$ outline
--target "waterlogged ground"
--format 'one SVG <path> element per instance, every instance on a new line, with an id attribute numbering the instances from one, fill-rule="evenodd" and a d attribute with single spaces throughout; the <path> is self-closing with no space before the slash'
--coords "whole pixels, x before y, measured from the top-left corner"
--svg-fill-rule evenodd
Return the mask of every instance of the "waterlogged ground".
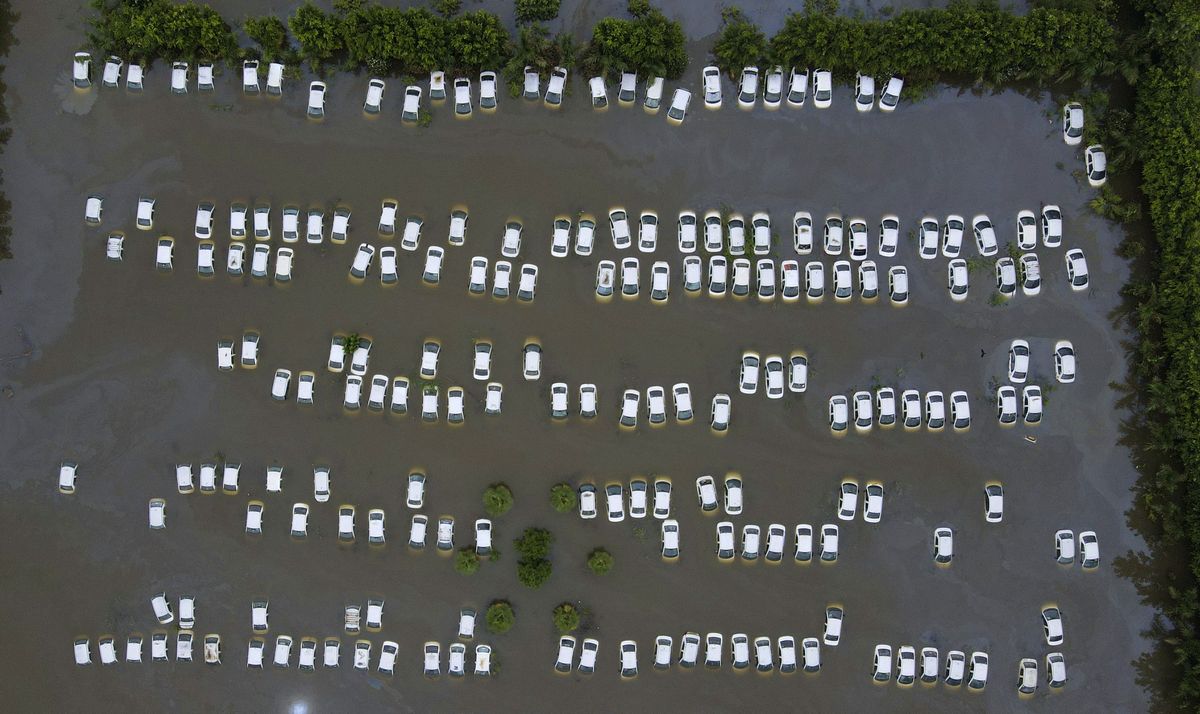
<path id="1" fill-rule="evenodd" d="M 1126 268 L 1112 251 L 1120 236 L 1085 212 L 1089 195 L 1070 174 L 1080 163 L 1045 115 L 1049 106 L 1011 93 L 979 98 L 946 90 L 890 115 L 856 115 L 844 88 L 829 111 L 693 111 L 680 129 L 637 108 L 587 109 L 581 84 L 559 113 L 503 97 L 499 113 L 456 122 L 442 106 L 427 130 L 399 126 L 399 83 L 389 84 L 382 117 L 369 121 L 360 112 L 366 77 L 338 76 L 331 83 L 326 122 L 305 121 L 299 82 L 278 102 L 244 99 L 227 74 L 213 96 L 168 96 L 166 69 L 153 68 L 143 97 L 116 90 L 70 91 L 66 62 L 80 32 L 73 5 L 34 5 L 22 11 L 6 75 L 15 135 L 5 154 L 5 187 L 14 204 L 14 260 L 0 264 L 0 347 L 2 377 L 13 393 L 0 402 L 2 470 L 4 665 L 11 705 L 24 710 L 118 709 L 188 711 L 754 709 L 783 708 L 960 711 L 1144 709 L 1132 668 L 1148 618 L 1131 583 L 1113 573 L 1112 559 L 1140 545 L 1124 524 L 1134 472 L 1117 440 L 1120 414 L 1108 384 L 1123 377 L 1122 336 L 1110 320 Z M 922 215 L 989 213 L 1008 242 L 1017 210 L 1058 202 L 1066 214 L 1066 245 L 1087 251 L 1094 289 L 1078 294 L 1066 288 L 1061 249 L 1040 249 L 1047 284 L 1040 296 L 989 306 L 988 272 L 973 273 L 970 300 L 953 305 L 944 288 L 945 260 L 921 261 L 906 237 L 895 261 L 913 274 L 912 304 L 787 304 L 687 298 L 676 286 L 668 305 L 592 299 L 596 261 L 620 257 L 602 229 L 593 257 L 550 258 L 549 225 L 557 213 L 657 210 L 665 223 L 656 258 L 680 266 L 672 224 L 679 209 L 769 210 L 783 239 L 776 258 L 792 258 L 787 227 L 793 210 L 864 216 L 874 231 L 881 213 L 899 213 L 906 233 Z M 269 200 L 277 210 L 286 203 L 354 209 L 349 245 L 297 246 L 295 280 L 288 288 L 245 279 L 197 279 L 191 217 L 199 200 L 216 201 L 218 257 L 225 255 L 229 203 Z M 882 524 L 842 523 L 841 557 L 834 566 L 718 564 L 713 554 L 715 521 L 696 509 L 692 484 L 699 474 L 744 476 L 747 508 L 735 525 L 783 523 L 789 530 L 834 521 L 836 487 L 843 477 L 883 481 L 888 492 Z M 442 340 L 441 383 L 468 389 L 467 423 L 462 428 L 340 409 L 341 380 L 322 369 L 331 332 L 358 331 L 375 339 L 371 373 L 414 374 L 423 338 Z M 654 636 L 688 631 L 819 637 L 827 603 L 846 608 L 843 644 L 825 650 L 818 676 L 651 669 Z M 835 440 L 825 425 L 827 396 L 877 384 L 970 392 L 976 425 L 966 434 L 881 432 Z M 484 486 L 503 479 L 515 490 L 516 508 L 495 522 L 501 558 L 467 579 L 433 551 L 408 552 L 402 484 L 412 468 L 428 472 L 427 516 L 454 515 L 464 544 Z M 684 557 L 672 566 L 658 559 L 657 521 L 589 522 L 551 511 L 545 494 L 555 482 L 627 480 L 661 474 L 674 480 Z M 352 284 L 345 273 L 358 242 L 384 245 L 373 229 L 382 197 L 427 218 L 422 246 L 444 245 L 450 207 L 466 203 L 472 215 L 465 248 L 448 248 L 443 285 L 421 287 L 418 257 L 401 252 L 400 285 Z M 98 664 L 96 638 L 154 631 L 149 596 L 161 590 L 198 597 L 197 634 L 221 633 L 226 663 Z M 872 686 L 871 649 L 878 643 L 988 651 L 992 674 L 982 695 L 946 688 Z M 1014 337 L 1031 340 L 1035 383 L 1052 384 L 1051 344 L 1069 338 L 1080 356 L 1080 379 L 1050 391 L 1042 426 L 1000 430 L 988 399 Z M 484 608 L 495 597 L 512 601 L 519 624 L 505 636 L 486 636 L 502 666 L 492 680 L 421 677 L 419 648 L 425 640 L 453 641 L 460 607 Z M 244 668 L 251 599 L 271 599 L 271 636 L 343 636 L 343 668 L 309 673 Z M 465 280 L 471 255 L 497 257 L 502 223 L 515 216 L 526 225 L 523 261 L 542 267 L 535 303 L 469 298 Z M 775 402 L 736 394 L 736 364 L 743 348 L 782 354 L 805 348 L 812 362 L 809 393 Z M 700 420 L 619 434 L 615 419 L 621 389 L 690 382 Z M 368 638 L 401 644 L 394 678 L 350 670 L 341 608 L 385 596 L 384 631 Z M 1018 659 L 1046 655 L 1038 611 L 1051 602 L 1064 609 L 1069 685 L 1021 702 L 1014 683 Z M 550 610 L 567 599 L 588 609 L 583 634 L 601 640 L 597 674 L 557 676 Z M 224 457 L 244 463 L 239 496 L 176 494 L 172 465 Z M 537 592 L 517 584 L 511 539 L 529 525 L 554 531 L 554 577 Z M 550 423 L 549 384 L 589 382 L 599 385 L 601 418 Z M 1104 563 L 1096 572 L 1055 565 L 1052 534 L 1057 528 L 1098 531 Z M 335 508 L 357 504 L 361 539 L 369 507 L 388 511 L 388 546 L 337 546 Z M 505 383 L 503 416 L 483 416 L 481 383 L 469 379 L 471 342 L 484 337 L 496 346 L 492 377 Z M 268 398 L 274 368 L 317 370 L 317 406 L 305 409 Z M 225 374 L 215 370 L 215 341 L 261 330 L 262 367 Z M 718 439 L 705 426 L 708 399 L 717 391 L 734 394 L 732 431 Z M 930 537 L 939 524 L 956 529 L 956 559 L 948 570 L 933 567 Z M 532 336 L 546 349 L 542 382 L 519 378 L 519 348 Z M 1003 524 L 984 523 L 982 486 L 1003 480 L 1007 504 Z M 315 506 L 307 542 L 287 538 L 287 512 L 296 500 Z M 164 232 L 178 239 L 174 274 L 154 272 L 152 238 Z M 78 495 L 64 498 L 52 485 L 61 458 L 82 463 Z M 618 680 L 617 643 L 639 641 L 641 677 Z M 265 500 L 265 535 L 252 541 L 241 531 L 247 499 Z M 158 199 L 154 233 L 133 231 L 133 208 L 139 194 Z M 585 554 L 600 545 L 615 555 L 615 570 L 601 579 L 584 569 Z M 333 500 L 312 502 L 312 465 L 333 468 Z M 83 227 L 84 196 L 105 195 L 103 230 Z M 105 231 L 127 231 L 125 262 L 104 261 Z M 167 499 L 167 530 L 147 529 L 146 501 Z M 95 665 L 75 667 L 69 643 L 90 636 Z M 284 493 L 265 494 L 265 467 L 285 466 Z"/>

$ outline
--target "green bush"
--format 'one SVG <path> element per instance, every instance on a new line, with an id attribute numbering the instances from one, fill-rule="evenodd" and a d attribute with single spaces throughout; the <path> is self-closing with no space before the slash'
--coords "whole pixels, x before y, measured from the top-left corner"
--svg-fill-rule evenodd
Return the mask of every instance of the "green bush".
<path id="1" fill-rule="evenodd" d="M 587 560 L 587 566 L 594 574 L 601 575 L 608 573 L 614 565 L 614 558 L 609 552 L 602 548 L 596 548 L 589 556 Z"/>
<path id="2" fill-rule="evenodd" d="M 612 76 L 624 71 L 634 71 L 644 76 L 664 76 L 669 79 L 678 79 L 687 67 L 688 59 L 682 27 L 677 21 L 670 20 L 658 9 L 642 3 L 635 6 L 631 2 L 631 9 L 639 13 L 631 20 L 608 17 L 599 21 L 593 29 L 593 35 L 584 57 L 584 67 L 589 74 Z"/>
<path id="3" fill-rule="evenodd" d="M 499 483 L 488 487 L 483 494 L 483 503 L 485 510 L 489 516 L 496 517 L 501 516 L 511 509 L 513 502 L 513 495 L 507 484 Z"/>
<path id="4" fill-rule="evenodd" d="M 552 565 L 550 561 L 544 558 L 530 558 L 519 560 L 517 568 L 518 581 L 523 585 L 532 589 L 540 588 L 550 577 L 552 573 Z"/>
<path id="5" fill-rule="evenodd" d="M 246 34 L 259 45 L 261 57 L 264 61 L 270 62 L 279 60 L 289 49 L 287 28 L 279 18 L 274 16 L 248 17 L 243 24 L 243 28 Z"/>
<path id="6" fill-rule="evenodd" d="M 553 618 L 554 626 L 560 634 L 566 634 L 574 631 L 579 628 L 581 619 L 579 611 L 573 604 L 564 602 L 556 607 L 553 612 Z"/>
<path id="7" fill-rule="evenodd" d="M 479 556 L 473 547 L 463 547 L 456 553 L 455 562 L 455 568 L 458 573 L 465 575 L 471 575 L 478 571 L 481 561 Z"/>
<path id="8" fill-rule="evenodd" d="M 560 483 L 552 487 L 550 493 L 550 502 L 554 510 L 561 513 L 573 511 L 577 505 L 577 497 L 575 489 L 567 483 Z"/>
<path id="9" fill-rule="evenodd" d="M 165 0 L 141 0 L 137 2 L 123 2 L 119 0 L 93 0 L 91 5 L 98 15 L 90 19 L 89 42 L 106 54 L 117 54 L 131 61 L 148 62 L 158 59 L 194 61 L 232 59 L 237 51 L 237 42 L 230 27 L 213 8 L 192 2 L 176 3 Z"/>
<path id="10" fill-rule="evenodd" d="M 306 0 L 305 4 L 299 7 L 293 14 L 288 23 L 292 34 L 300 45 L 300 55 L 309 62 L 315 70 L 346 49 L 341 33 L 341 23 L 333 13 L 326 13 L 314 5 L 311 0 Z"/>
<path id="11" fill-rule="evenodd" d="M 716 65 L 730 77 L 734 78 L 745 66 L 757 66 L 762 62 L 767 52 L 767 40 L 761 30 L 747 19 L 740 9 L 733 7 L 728 7 L 722 10 L 722 23 L 721 32 L 712 50 Z"/>
<path id="12" fill-rule="evenodd" d="M 503 634 L 509 631 L 515 624 L 515 613 L 511 605 L 506 601 L 499 600 L 491 603 L 488 608 L 485 615 L 485 620 L 488 630 L 494 634 Z"/>
<path id="13" fill-rule="evenodd" d="M 551 546 L 554 540 L 553 534 L 549 530 L 538 528 L 527 528 L 520 538 L 513 540 L 518 553 L 522 558 L 541 559 L 548 557 Z"/>
<path id="14" fill-rule="evenodd" d="M 560 0 L 515 0 L 515 16 L 518 21 L 527 23 L 551 20 L 558 16 L 560 8 Z"/>

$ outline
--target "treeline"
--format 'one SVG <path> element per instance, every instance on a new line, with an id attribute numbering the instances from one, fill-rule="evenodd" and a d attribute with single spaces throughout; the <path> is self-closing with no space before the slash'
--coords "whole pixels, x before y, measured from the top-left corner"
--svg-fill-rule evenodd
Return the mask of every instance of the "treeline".
<path id="1" fill-rule="evenodd" d="M 294 64 L 306 60 L 315 71 L 364 69 L 376 75 L 420 76 L 436 69 L 460 74 L 505 69 L 511 80 L 518 78 L 527 63 L 547 72 L 556 65 L 570 68 L 578 59 L 586 71 L 611 75 L 627 70 L 678 78 L 688 65 L 683 28 L 645 0 L 628 0 L 630 18 L 604 18 L 595 26 L 591 42 L 581 47 L 570 37 L 549 38 L 545 26 L 534 24 L 522 28 L 515 40 L 495 14 L 481 10 L 461 12 L 461 2 L 442 0 L 436 4 L 438 12 L 422 7 L 396 8 L 360 0 L 336 0 L 329 12 L 308 1 L 285 20 L 272 15 L 244 18 L 238 26 L 256 46 L 242 47 L 233 25 L 213 9 L 190 1 L 181 4 L 169 0 L 94 0 L 89 41 L 99 51 L 139 62 L 183 60 L 236 61 L 250 56 Z M 517 8 L 523 20 L 554 17 L 558 2 L 518 2 Z"/>
<path id="2" fill-rule="evenodd" d="M 999 8 L 996 3 L 956 0 L 944 8 L 903 10 L 883 20 L 837 15 L 837 0 L 807 0 L 804 11 L 790 15 L 781 30 L 770 40 L 737 8 L 724 10 L 722 29 L 712 51 L 718 66 L 733 78 L 746 65 L 775 65 L 830 69 L 838 80 L 851 80 L 857 72 L 878 76 L 901 75 L 909 87 L 921 88 L 936 83 L 982 83 L 998 85 L 1029 81 L 1042 85 L 1069 81 L 1085 83 L 1112 72 L 1117 48 L 1113 0 L 1097 0 L 1087 4 L 1087 9 L 1035 7 L 1023 16 Z"/>
<path id="3" fill-rule="evenodd" d="M 1132 43 L 1147 61 L 1136 83 L 1135 134 L 1143 167 L 1141 188 L 1148 205 L 1153 237 L 1148 248 L 1145 278 L 1133 278 L 1125 293 L 1134 306 L 1133 320 L 1139 335 L 1132 368 L 1140 394 L 1140 421 L 1148 434 L 1143 448 L 1156 470 L 1144 473 L 1137 488 L 1143 508 L 1162 531 L 1147 538 L 1155 550 L 1184 553 L 1187 568 L 1156 567 L 1169 581 L 1156 584 L 1166 595 L 1163 644 L 1170 648 L 1178 682 L 1167 694 L 1166 710 L 1200 711 L 1200 506 L 1200 106 L 1198 61 L 1200 57 L 1200 5 L 1194 0 L 1137 0 L 1134 5 L 1142 14 L 1142 28 Z"/>

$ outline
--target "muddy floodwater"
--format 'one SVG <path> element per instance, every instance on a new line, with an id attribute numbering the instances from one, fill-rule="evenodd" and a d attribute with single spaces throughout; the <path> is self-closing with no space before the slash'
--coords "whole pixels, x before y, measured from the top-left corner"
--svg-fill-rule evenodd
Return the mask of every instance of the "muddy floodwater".
<path id="1" fill-rule="evenodd" d="M 560 112 L 501 95 L 499 112 L 457 121 L 442 104 L 427 129 L 400 125 L 401 81 L 389 81 L 380 117 L 363 116 L 366 76 L 333 76 L 323 123 L 304 118 L 305 79 L 288 81 L 283 99 L 245 98 L 227 70 L 211 95 L 171 96 L 164 65 L 148 72 L 146 92 L 70 89 L 68 60 L 83 31 L 72 3 L 25 4 L 5 74 L 14 136 L 4 155 L 5 189 L 13 202 L 14 260 L 0 264 L 0 380 L 13 391 L 0 401 L 4 696 L 12 711 L 685 711 L 708 710 L 1137 711 L 1147 707 L 1133 668 L 1150 614 L 1111 563 L 1141 543 L 1124 522 L 1135 473 L 1118 439 L 1121 414 L 1109 384 L 1124 379 L 1123 334 L 1111 318 L 1128 267 L 1113 253 L 1120 233 L 1088 213 L 1079 152 L 1063 145 L 1048 100 L 942 91 L 890 114 L 856 114 L 848 88 L 837 88 L 832 109 L 737 111 L 729 83 L 723 110 L 706 112 L 699 97 L 700 42 L 683 84 L 698 94 L 682 127 L 632 106 L 592 112 L 579 77 Z M 720 209 L 770 213 L 778 239 L 771 257 L 795 260 L 789 221 L 795 210 L 863 217 L 871 228 L 871 259 L 910 270 L 911 303 L 770 303 L 684 294 L 674 223 L 679 211 Z M 946 293 L 946 258 L 920 260 L 910 233 L 923 215 L 989 214 L 1006 253 L 1017 211 L 1057 203 L 1066 215 L 1063 247 L 1038 249 L 1045 281 L 1040 295 L 992 306 L 991 267 L 972 272 L 969 300 L 954 304 Z M 654 636 L 705 633 L 821 637 L 825 607 L 834 602 L 847 612 L 841 645 L 823 648 L 821 673 L 784 675 L 722 670 L 653 670 Z M 353 209 L 347 244 L 298 245 L 291 284 L 225 275 L 230 203 L 271 202 L 274 251 L 283 205 L 325 208 Z M 441 341 L 442 421 L 342 410 L 342 377 L 324 369 L 332 333 L 362 333 L 374 340 L 369 374 L 416 376 L 422 340 Z M 968 392 L 974 421 L 968 433 L 889 430 L 833 438 L 825 416 L 828 396 L 878 386 Z M 414 468 L 429 474 L 424 515 L 456 518 L 456 545 L 468 545 L 485 486 L 503 480 L 515 491 L 515 508 L 494 520 L 501 557 L 467 578 L 434 549 L 408 550 L 404 479 Z M 587 520 L 549 508 L 551 484 L 619 481 L 668 476 L 683 540 L 679 563 L 662 562 L 655 519 Z M 699 475 L 742 474 L 747 503 L 734 525 L 783 523 L 789 534 L 782 564 L 716 561 L 714 517 L 700 513 L 692 484 Z M 124 638 L 157 630 L 149 599 L 156 592 L 197 597 L 196 634 L 221 633 L 225 664 L 124 662 Z M 497 677 L 422 677 L 421 643 L 455 641 L 458 611 L 500 598 L 512 601 L 518 624 L 506 635 L 476 634 L 496 650 Z M 870 682 L 875 644 L 987 652 L 992 663 L 986 690 Z M 270 638 L 342 636 L 341 669 L 246 668 L 252 599 L 270 599 Z M 347 271 L 358 244 L 399 245 L 375 233 L 383 198 L 426 220 L 419 253 L 400 252 L 398 285 L 350 281 Z M 505 220 L 525 224 L 520 263 L 541 268 L 533 304 L 467 294 L 470 257 L 497 259 Z M 1032 381 L 1047 389 L 1043 424 L 1000 429 L 992 399 L 1014 337 L 1032 344 Z M 745 349 L 783 356 L 802 348 L 812 361 L 808 392 L 774 400 L 737 393 L 737 362 Z M 341 610 L 370 597 L 386 598 L 382 632 L 362 636 L 401 647 L 394 677 L 351 669 Z M 698 419 L 623 432 L 616 425 L 622 389 L 690 383 Z M 601 641 L 596 674 L 556 674 L 552 607 L 567 600 L 585 607 L 583 636 Z M 663 225 L 654 255 L 614 250 L 604 215 L 616 206 L 659 212 Z M 512 539 L 529 525 L 552 530 L 554 576 L 538 591 L 518 584 Z M 882 482 L 887 495 L 881 524 L 835 520 L 837 486 L 844 477 Z M 240 494 L 178 494 L 173 465 L 241 461 Z M 597 249 L 590 257 L 550 257 L 552 219 L 582 211 L 598 218 Z M 601 304 L 592 291 L 598 261 L 641 258 L 642 297 Z M 837 563 L 793 563 L 791 531 L 797 523 L 841 525 Z M 1055 530 L 1097 531 L 1103 563 L 1094 572 L 1054 562 Z M 198 201 L 216 202 L 217 276 L 198 278 L 192 220 Z M 472 343 L 483 338 L 495 345 L 492 379 L 504 383 L 503 415 L 483 415 L 484 383 L 471 378 Z M 279 367 L 317 372 L 314 407 L 270 399 L 271 374 Z M 260 367 L 218 372 L 216 342 L 261 332 Z M 1080 359 L 1075 383 L 1055 384 L 1050 349 L 1069 338 Z M 1077 246 L 1087 253 L 1092 289 L 1071 292 L 1062 255 Z M 899 214 L 903 233 L 895 259 L 875 254 L 882 214 Z M 719 391 L 732 395 L 732 428 L 721 438 L 707 428 L 709 401 Z M 649 301 L 649 264 L 656 259 L 672 265 L 672 293 L 666 305 Z M 1064 611 L 1066 644 L 1046 646 L 1039 611 L 1052 603 Z M 358 544 L 338 545 L 335 509 L 344 502 L 358 507 Z M 441 286 L 421 284 L 422 257 L 430 244 L 447 248 Z M 953 565 L 934 567 L 931 531 L 942 524 L 955 530 Z M 541 380 L 521 379 L 520 349 L 532 337 L 545 349 Z M 1015 670 L 1023 656 L 1039 661 L 1038 694 L 1018 699 Z M 1044 656 L 1063 651 L 1070 682 L 1052 695 L 1045 685 Z M 368 508 L 387 511 L 388 544 L 368 549 L 364 531 Z M 471 212 L 465 247 L 447 246 L 449 210 L 462 204 Z M 1004 521 L 985 523 L 983 487 L 994 480 L 1005 487 Z M 446 425 L 444 391 L 455 384 L 466 389 L 466 424 Z M 618 676 L 618 642 L 638 641 L 640 676 L 625 682 Z M 588 423 L 577 416 L 577 385 L 596 383 L 601 415 Z M 153 240 L 164 233 L 176 239 L 174 272 L 155 271 Z M 551 422 L 550 383 L 570 386 L 571 418 Z M 287 536 L 292 503 L 313 506 L 307 540 Z M 80 462 L 78 494 L 56 493 L 59 460 Z M 244 535 L 247 500 L 265 501 L 264 535 Z M 312 500 L 313 465 L 332 468 L 332 500 Z M 81 215 L 88 193 L 104 195 L 103 226 L 86 228 Z M 132 225 L 139 195 L 157 200 L 153 232 Z M 584 559 L 597 546 L 614 554 L 613 572 L 595 577 Z M 147 528 L 147 501 L 166 499 L 167 529 Z M 102 667 L 95 642 L 115 635 L 121 662 Z M 105 260 L 105 235 L 126 233 L 124 261 Z M 75 666 L 70 642 L 90 637 L 93 665 Z M 265 493 L 267 466 L 284 466 L 283 493 Z M 819 248 L 807 260 L 833 263 Z"/>

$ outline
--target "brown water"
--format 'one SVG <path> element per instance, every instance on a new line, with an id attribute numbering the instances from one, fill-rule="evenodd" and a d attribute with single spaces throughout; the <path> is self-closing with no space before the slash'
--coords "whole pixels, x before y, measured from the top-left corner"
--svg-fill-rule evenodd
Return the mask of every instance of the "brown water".
<path id="1" fill-rule="evenodd" d="M 100 88 L 79 96 L 69 89 L 68 60 L 80 31 L 71 4 L 25 6 L 6 74 L 15 134 L 5 156 L 5 187 L 14 204 L 14 260 L 0 264 L 2 354 L 22 353 L 21 327 L 35 352 L 0 366 L 15 395 L 0 402 L 4 484 L 4 664 L 9 702 L 23 710 L 239 710 L 660 710 L 870 707 L 883 710 L 1134 710 L 1146 708 L 1131 668 L 1149 618 L 1132 585 L 1112 572 L 1112 559 L 1141 544 L 1123 523 L 1133 479 L 1109 382 L 1123 378 L 1122 334 L 1110 321 L 1127 268 L 1112 252 L 1120 235 L 1085 211 L 1089 194 L 1070 174 L 1081 163 L 1044 114 L 1049 106 L 1011 93 L 981 98 L 945 92 L 889 115 L 857 115 L 843 87 L 829 111 L 703 111 L 698 100 L 682 128 L 631 107 L 592 113 L 581 82 L 558 113 L 502 96 L 500 112 L 459 121 L 443 105 L 428 130 L 399 126 L 400 83 L 390 81 L 381 118 L 361 115 L 366 77 L 333 78 L 324 123 L 305 121 L 303 86 L 291 82 L 282 101 L 243 98 L 228 72 L 213 95 L 168 96 L 166 68 L 154 67 L 142 97 Z M 1041 296 L 990 307 L 987 272 L 973 273 L 970 301 L 953 305 L 944 290 L 945 260 L 921 261 L 906 238 L 897 259 L 912 272 L 912 305 L 771 304 L 686 297 L 676 285 L 668 305 L 592 299 L 595 263 L 618 255 L 602 227 L 593 257 L 550 258 L 549 228 L 556 213 L 657 210 L 664 223 L 656 256 L 679 268 L 673 221 L 679 209 L 769 210 L 791 258 L 788 222 L 794 209 L 864 216 L 874 231 L 881 213 L 898 212 L 907 232 L 923 214 L 988 213 L 1008 241 L 1015 212 L 1047 202 L 1063 206 L 1068 246 L 1087 251 L 1094 289 L 1077 295 L 1066 287 L 1061 249 L 1040 251 L 1046 283 Z M 277 213 L 284 204 L 353 207 L 352 239 L 346 246 L 298 246 L 294 282 L 286 288 L 244 278 L 197 279 L 191 215 L 201 199 L 218 203 L 218 254 L 223 264 L 229 203 L 269 200 Z M 341 380 L 322 369 L 332 331 L 358 331 L 375 339 L 370 373 L 415 374 L 422 339 L 442 340 L 441 383 L 468 389 L 465 426 L 341 410 Z M 271 598 L 271 636 L 341 635 L 341 608 L 372 596 L 387 598 L 382 634 L 402 648 L 394 678 L 351 670 L 347 635 L 340 671 L 246 670 L 250 600 Z M 688 631 L 819 637 L 826 604 L 846 607 L 843 644 L 825 649 L 819 676 L 651 669 L 654 636 Z M 833 439 L 826 428 L 825 399 L 879 382 L 899 388 L 968 390 L 976 423 L 967 434 L 883 432 Z M 495 522 L 502 559 L 465 578 L 433 551 L 407 551 L 403 477 L 418 466 L 429 473 L 426 515 L 453 514 L 465 544 L 485 486 L 502 479 L 516 492 L 516 508 Z M 550 485 L 657 475 L 672 477 L 684 555 L 674 566 L 659 561 L 657 521 L 587 522 L 548 508 Z M 373 231 L 382 197 L 427 218 L 421 246 L 444 245 L 450 207 L 469 206 L 467 246 L 449 248 L 441 287 L 420 286 L 420 257 L 401 252 L 400 285 L 350 284 L 346 271 L 358 242 L 386 245 Z M 97 637 L 153 631 L 150 595 L 197 595 L 197 633 L 222 633 L 226 664 L 98 664 Z M 786 525 L 789 557 L 782 565 L 719 565 L 712 554 L 715 521 L 694 507 L 693 479 L 736 469 L 747 481 L 746 523 Z M 1034 382 L 1052 383 L 1051 343 L 1071 338 L 1080 357 L 1080 379 L 1052 391 L 1038 429 L 996 427 L 988 384 L 1004 375 L 1007 343 L 1018 336 L 1032 341 Z M 988 651 L 992 665 L 986 692 L 871 685 L 870 654 L 877 643 Z M 452 642 L 460 607 L 482 608 L 503 597 L 517 608 L 518 626 L 505 636 L 483 635 L 503 664 L 497 678 L 427 681 L 419 672 L 422 641 Z M 833 522 L 837 484 L 845 475 L 886 484 L 883 524 L 844 523 L 837 565 L 800 567 L 790 561 L 792 526 Z M 470 298 L 465 281 L 471 255 L 498 257 L 503 222 L 515 216 L 526 225 L 523 257 L 543 269 L 533 305 Z M 736 394 L 736 365 L 742 349 L 784 354 L 806 348 L 812 362 L 809 393 L 775 402 Z M 1064 692 L 1018 701 L 1013 680 L 1018 659 L 1046 654 L 1038 610 L 1053 601 L 1065 611 L 1070 682 Z M 615 425 L 621 389 L 690 382 L 698 423 L 620 433 Z M 568 599 L 588 608 L 584 634 L 602 641 L 594 677 L 555 675 L 551 608 Z M 172 464 L 218 458 L 243 462 L 241 495 L 176 494 Z M 553 530 L 555 576 L 537 592 L 517 584 L 511 539 L 533 524 Z M 361 539 L 367 508 L 387 509 L 390 544 L 378 550 L 336 544 L 336 506 L 357 504 Z M 1051 537 L 1057 528 L 1098 531 L 1105 563 L 1094 573 L 1055 565 Z M 601 418 L 549 422 L 549 384 L 568 382 L 599 384 Z M 247 329 L 263 332 L 262 367 L 225 374 L 214 369 L 214 343 Z M 471 342 L 484 337 L 496 346 L 492 377 L 505 383 L 503 416 L 482 415 L 483 384 L 470 379 Z M 275 367 L 318 371 L 316 407 L 270 401 L 269 382 Z M 732 432 L 718 439 L 704 425 L 710 398 L 718 390 L 734 395 Z M 532 336 L 545 346 L 544 379 L 530 384 L 519 377 L 519 348 Z M 942 571 L 932 565 L 931 529 L 945 523 L 956 528 L 955 563 Z M 984 523 L 982 485 L 998 478 L 1007 489 L 1004 523 Z M 629 683 L 617 678 L 617 643 L 638 640 L 642 675 Z M 164 231 L 178 239 L 174 274 L 154 272 L 152 239 Z M 307 542 L 287 538 L 287 510 L 298 500 L 314 506 Z M 82 463 L 77 496 L 55 493 L 56 464 L 65 457 Z M 247 499 L 266 500 L 265 535 L 252 541 L 241 532 Z M 159 201 L 153 234 L 132 229 L 138 195 Z M 333 467 L 333 500 L 312 502 L 312 465 Z M 616 556 L 612 574 L 591 576 L 583 560 L 598 545 Z M 82 226 L 84 196 L 105 195 L 103 229 Z M 146 501 L 167 498 L 168 530 L 146 529 Z M 125 262 L 104 260 L 105 232 L 127 231 Z M 69 642 L 91 636 L 95 665 L 75 667 Z M 264 494 L 269 464 L 285 465 L 284 494 Z"/>

